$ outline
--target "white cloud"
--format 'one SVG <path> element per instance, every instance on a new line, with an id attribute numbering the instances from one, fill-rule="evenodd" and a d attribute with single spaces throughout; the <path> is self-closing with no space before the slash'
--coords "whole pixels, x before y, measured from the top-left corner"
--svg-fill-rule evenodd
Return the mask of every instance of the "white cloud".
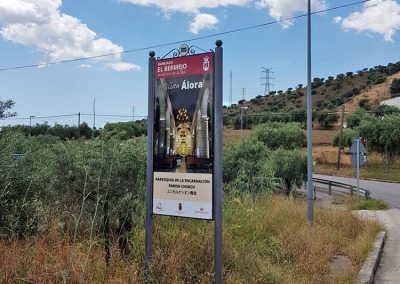
<path id="1" fill-rule="evenodd" d="M 338 16 L 337 16 L 333 18 L 333 20 L 335 23 L 339 23 L 344 19 L 342 17 Z"/>
<path id="2" fill-rule="evenodd" d="M 190 25 L 190 31 L 195 34 L 198 34 L 200 30 L 205 29 L 213 29 L 218 22 L 219 22 L 218 18 L 213 15 L 202 13 L 204 14 L 199 14 L 195 17 L 193 22 Z"/>
<path id="3" fill-rule="evenodd" d="M 217 8 L 217 7 L 233 5 L 240 6 L 244 6 L 248 4 L 251 0 L 185 0 L 181 1 L 171 0 L 118 0 L 121 2 L 131 3 L 132 4 L 146 6 L 155 6 L 161 9 L 165 12 L 187 12 L 196 14 L 200 13 L 199 9 L 204 8 Z"/>
<path id="4" fill-rule="evenodd" d="M 400 30 L 400 4 L 392 0 L 372 0 L 365 3 L 362 12 L 355 12 L 337 22 L 340 23 L 342 28 L 346 30 L 353 29 L 357 31 L 369 31 L 383 35 L 386 41 L 392 41 L 392 38 L 396 31 Z"/>
<path id="5" fill-rule="evenodd" d="M 58 61 L 109 54 L 116 54 L 109 57 L 102 57 L 94 60 L 105 63 L 106 66 L 118 71 L 137 70 L 136 65 L 132 65 L 131 69 L 126 67 L 131 64 L 122 62 L 121 55 L 123 48 L 113 43 L 108 39 L 100 37 L 77 18 L 71 16 L 60 12 L 62 0 L 9 0 L 5 1 L 0 1 L 0 34 L 4 39 L 14 43 L 37 48 L 45 57 L 43 61 Z M 119 64 L 119 68 L 112 67 Z"/>
<path id="6" fill-rule="evenodd" d="M 134 64 L 122 62 L 108 62 L 110 63 L 106 63 L 106 66 L 116 71 L 138 71 L 142 68 L 139 66 Z"/>
<path id="7" fill-rule="evenodd" d="M 193 33 L 197 34 L 200 30 L 205 29 L 209 29 L 214 28 L 216 23 L 219 21 L 217 17 L 213 15 L 200 12 L 202 8 L 212 8 L 225 7 L 233 5 L 238 6 L 245 6 L 253 0 L 185 0 L 181 1 L 171 0 L 118 0 L 121 2 L 144 6 L 153 6 L 157 7 L 163 11 L 165 16 L 169 18 L 172 12 L 176 12 L 189 13 L 194 15 L 194 18 L 190 25 L 189 30 Z"/>
<path id="8" fill-rule="evenodd" d="M 289 18 L 294 16 L 298 12 L 307 12 L 307 1 L 303 0 L 260 0 L 255 4 L 259 9 L 268 8 L 269 10 L 269 15 L 276 20 L 281 20 Z M 311 5 L 312 11 L 317 11 L 326 9 L 327 7 L 325 0 L 311 0 Z M 288 28 L 289 26 L 293 25 L 294 20 L 287 20 L 280 23 L 284 28 Z"/>

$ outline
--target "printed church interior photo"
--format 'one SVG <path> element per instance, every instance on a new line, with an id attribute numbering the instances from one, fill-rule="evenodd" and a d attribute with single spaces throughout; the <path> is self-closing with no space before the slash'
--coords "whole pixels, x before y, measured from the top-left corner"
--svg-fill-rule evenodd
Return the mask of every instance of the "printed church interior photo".
<path id="1" fill-rule="evenodd" d="M 176 92 L 169 87 L 177 84 L 173 80 L 161 79 L 157 80 L 155 99 L 154 149 L 154 169 L 159 171 L 178 172 L 199 172 L 212 173 L 212 120 L 212 96 L 212 90 L 210 82 L 210 74 L 206 74 L 199 76 L 203 83 L 201 88 L 187 91 L 183 93 L 179 88 Z"/>

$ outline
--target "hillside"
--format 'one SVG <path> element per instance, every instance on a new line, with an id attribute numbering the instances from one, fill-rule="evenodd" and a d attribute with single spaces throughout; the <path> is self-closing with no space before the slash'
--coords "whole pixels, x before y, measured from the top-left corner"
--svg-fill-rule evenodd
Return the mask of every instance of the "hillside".
<path id="1" fill-rule="evenodd" d="M 365 68 L 354 73 L 350 72 L 343 73 L 325 78 L 314 78 L 312 84 L 313 106 L 314 117 L 317 122 L 320 122 L 321 126 L 326 126 L 336 123 L 338 116 L 336 113 L 344 104 L 347 111 L 352 112 L 361 107 L 368 110 L 377 105 L 383 100 L 390 98 L 390 85 L 394 78 L 400 78 L 400 62 L 395 63 L 390 63 L 386 66 L 380 65 L 373 68 Z M 246 111 L 246 119 L 244 123 L 244 128 L 249 128 L 261 122 L 270 121 L 296 121 L 304 124 L 306 117 L 306 86 L 300 84 L 294 88 L 289 88 L 284 92 L 283 90 L 270 92 L 270 96 L 257 96 L 247 101 L 242 100 L 230 106 L 224 106 L 224 125 L 232 127 L 237 129 L 240 128 L 240 107 L 249 107 Z"/>

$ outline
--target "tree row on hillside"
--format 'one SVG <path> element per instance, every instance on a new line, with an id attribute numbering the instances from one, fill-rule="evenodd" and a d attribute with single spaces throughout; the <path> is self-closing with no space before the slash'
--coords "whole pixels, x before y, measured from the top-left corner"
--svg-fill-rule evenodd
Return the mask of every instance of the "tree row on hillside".
<path id="1" fill-rule="evenodd" d="M 373 85 L 384 83 L 387 77 L 400 72 L 400 62 L 395 63 L 390 63 L 386 66 L 379 65 L 372 68 L 365 68 L 356 72 L 348 72 L 339 74 L 335 77 L 331 76 L 327 78 L 313 78 L 312 83 L 313 107 L 315 122 L 319 123 L 322 127 L 328 127 L 337 122 L 338 116 L 333 114 L 339 106 L 351 101 L 362 92 L 369 89 Z M 306 105 L 306 88 L 302 83 L 294 88 L 289 88 L 285 91 L 281 90 L 277 91 L 272 91 L 266 96 L 259 95 L 247 101 L 242 99 L 236 104 L 229 106 L 224 106 L 224 121 L 225 125 L 233 127 L 237 129 L 240 121 L 240 113 L 241 107 L 248 107 L 245 113 L 258 114 L 264 115 L 270 113 L 279 113 L 283 118 L 280 119 L 272 118 L 266 121 L 294 121 L 302 123 L 303 118 L 296 114 L 304 110 Z M 390 90 L 393 98 L 399 94 L 399 79 L 394 79 Z M 360 108 L 370 109 L 373 105 L 366 98 L 360 101 Z M 257 124 L 260 119 L 252 118 L 248 118 L 247 124 L 251 126 Z"/>
<path id="2" fill-rule="evenodd" d="M 62 140 L 68 140 L 81 138 L 90 139 L 94 137 L 103 136 L 110 138 L 114 137 L 123 140 L 146 135 L 147 131 L 147 125 L 146 120 L 140 120 L 142 121 L 128 122 L 108 123 L 101 129 L 91 129 L 86 122 L 82 122 L 79 127 L 75 126 L 56 124 L 52 126 L 47 123 L 40 124 L 36 124 L 32 126 L 23 125 L 7 126 L 2 127 L 1 132 L 2 134 L 9 132 L 18 131 L 24 134 L 26 137 L 31 136 L 44 136 L 48 135 L 57 137 Z"/>

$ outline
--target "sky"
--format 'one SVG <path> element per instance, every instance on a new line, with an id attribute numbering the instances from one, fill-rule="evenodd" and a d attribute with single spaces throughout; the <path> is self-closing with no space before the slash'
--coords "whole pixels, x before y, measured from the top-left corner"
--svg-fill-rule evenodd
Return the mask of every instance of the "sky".
<path id="1" fill-rule="evenodd" d="M 147 116 L 148 65 L 149 51 L 154 50 L 157 56 L 162 57 L 185 41 L 190 46 L 194 46 L 197 53 L 215 48 L 215 41 L 220 38 L 223 42 L 224 62 L 224 104 L 230 104 L 230 72 L 233 72 L 232 87 L 233 104 L 242 98 L 242 87 L 247 100 L 264 93 L 261 77 L 262 66 L 272 71 L 271 90 L 282 90 L 306 83 L 307 61 L 306 54 L 307 22 L 305 17 L 282 21 L 289 18 L 306 14 L 307 0 L 87 0 L 0 0 L 0 100 L 11 99 L 16 102 L 13 110 L 18 113 L 17 118 L 1 120 L 0 125 L 11 124 L 29 124 L 29 116 L 34 116 L 31 123 L 44 123 L 77 124 L 79 111 L 82 115 L 81 120 L 93 126 L 93 106 L 95 105 L 97 128 L 109 122 L 137 119 Z M 359 0 L 312 0 L 312 11 L 332 10 L 312 15 L 312 77 L 324 77 L 400 61 L 400 0 L 372 0 L 338 9 L 332 8 L 357 2 Z M 107 54 L 113 55 L 93 59 L 54 64 L 46 63 L 98 56 Z M 212 36 L 216 34 L 268 23 L 273 23 L 255 28 Z M 28 65 L 40 65 L 28 68 L 14 68 Z"/>

